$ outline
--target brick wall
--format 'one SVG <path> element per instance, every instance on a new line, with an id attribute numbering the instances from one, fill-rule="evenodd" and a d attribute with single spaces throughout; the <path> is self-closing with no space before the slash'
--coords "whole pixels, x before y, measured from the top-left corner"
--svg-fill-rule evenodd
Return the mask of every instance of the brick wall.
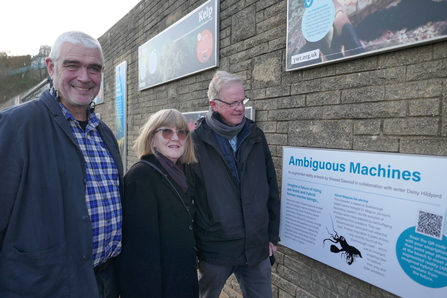
<path id="1" fill-rule="evenodd" d="M 256 110 L 255 121 L 265 131 L 277 169 L 279 184 L 281 179 L 282 146 L 295 146 L 435 155 L 447 155 L 447 42 L 440 41 L 420 46 L 324 66 L 290 72 L 285 72 L 287 0 L 221 0 L 220 69 L 236 73 L 246 80 L 246 93 L 253 99 L 248 103 Z M 207 110 L 207 86 L 215 70 L 210 70 L 143 91 L 138 91 L 138 47 L 205 2 L 182 0 L 146 1 L 141 2 L 99 39 L 103 47 L 106 59 L 105 84 L 105 103 L 97 106 L 103 120 L 114 128 L 114 117 L 115 67 L 123 61 L 128 62 L 128 154 L 127 163 L 129 168 L 136 160 L 132 145 L 148 116 L 162 108 L 176 108 L 182 112 Z M 389 293 L 280 245 L 273 275 L 274 297 L 396 297 Z M 221 297 L 242 297 L 233 276 L 227 284 Z"/>

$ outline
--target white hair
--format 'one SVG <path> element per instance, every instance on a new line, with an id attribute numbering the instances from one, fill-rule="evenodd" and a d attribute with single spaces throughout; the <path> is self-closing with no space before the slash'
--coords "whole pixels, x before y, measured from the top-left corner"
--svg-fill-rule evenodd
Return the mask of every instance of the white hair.
<path id="1" fill-rule="evenodd" d="M 209 85 L 208 92 L 208 97 L 209 101 L 211 101 L 215 99 L 220 99 L 220 93 L 223 88 L 230 83 L 236 82 L 241 84 L 243 85 L 244 80 L 240 77 L 225 71 L 217 71 L 214 75 L 214 76 Z"/>
<path id="2" fill-rule="evenodd" d="M 87 34 L 83 32 L 77 31 L 69 31 L 60 35 L 56 40 L 50 52 L 49 57 L 53 62 L 56 67 L 56 65 L 61 53 L 62 44 L 66 42 L 73 44 L 79 44 L 87 48 L 92 49 L 96 49 L 96 48 L 100 50 L 102 63 L 104 63 L 104 58 L 101 46 L 98 40 Z"/>

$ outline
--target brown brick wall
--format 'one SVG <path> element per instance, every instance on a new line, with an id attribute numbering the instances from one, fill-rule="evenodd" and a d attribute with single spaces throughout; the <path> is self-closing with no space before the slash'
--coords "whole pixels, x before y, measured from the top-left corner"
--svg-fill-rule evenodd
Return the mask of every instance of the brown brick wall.
<path id="1" fill-rule="evenodd" d="M 324 66 L 289 72 L 285 72 L 287 0 L 221 0 L 220 69 L 236 73 L 246 80 L 246 93 L 253 99 L 248 103 L 256 110 L 255 121 L 265 131 L 277 169 L 279 182 L 281 178 L 282 146 L 295 146 L 435 155 L 447 155 L 447 42 L 441 41 Z M 138 47 L 205 2 L 201 1 L 176 0 L 158 1 L 143 1 L 99 39 L 103 47 L 106 60 L 105 83 L 105 103 L 96 107 L 105 122 L 114 127 L 115 67 L 123 61 L 128 62 L 128 154 L 127 163 L 129 167 L 137 160 L 131 146 L 149 115 L 163 108 L 176 108 L 182 112 L 207 110 L 207 86 L 215 70 L 210 70 L 142 91 L 138 91 Z M 280 245 L 276 264 L 273 269 L 274 297 L 286 298 L 297 297 L 396 297 L 384 291 Z M 232 277 L 225 288 L 222 297 L 241 297 L 236 280 Z"/>

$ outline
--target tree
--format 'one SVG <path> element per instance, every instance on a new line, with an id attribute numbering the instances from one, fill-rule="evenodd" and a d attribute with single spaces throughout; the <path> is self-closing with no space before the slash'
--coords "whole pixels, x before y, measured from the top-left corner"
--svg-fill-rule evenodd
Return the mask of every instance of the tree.
<path id="1" fill-rule="evenodd" d="M 10 56 L 5 52 L 0 52 L 0 104 L 28 90 L 46 78 L 47 74 L 45 66 L 45 58 L 49 53 L 49 47 L 45 46 L 41 46 L 41 50 L 38 55 L 31 57 L 31 55 L 17 56 Z"/>

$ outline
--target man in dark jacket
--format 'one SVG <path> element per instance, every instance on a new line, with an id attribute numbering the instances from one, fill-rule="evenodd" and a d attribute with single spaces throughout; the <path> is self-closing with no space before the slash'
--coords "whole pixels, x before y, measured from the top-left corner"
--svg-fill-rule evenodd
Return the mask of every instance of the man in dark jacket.
<path id="1" fill-rule="evenodd" d="M 196 146 L 199 163 L 193 165 L 196 181 L 196 205 L 195 232 L 199 258 L 199 280 L 200 298 L 218 298 L 229 276 L 234 273 L 239 282 L 244 297 L 271 297 L 271 265 L 268 257 L 275 254 L 279 237 L 279 220 L 280 204 L 275 169 L 264 134 L 253 121 L 245 118 L 245 105 L 248 99 L 245 95 L 242 79 L 228 72 L 218 71 L 210 83 L 208 93 L 210 108 L 205 118 L 201 119 L 192 134 Z"/>
<path id="2" fill-rule="evenodd" d="M 56 40 L 46 64 L 54 85 L 36 100 L 0 112 L 0 294 L 1 298 L 30 297 L 50 298 L 55 297 L 118 297 L 114 273 L 114 259 L 121 251 L 121 203 L 123 170 L 117 142 L 111 130 L 95 116 L 89 105 L 99 92 L 104 62 L 101 46 L 97 40 L 82 32 L 66 32 Z"/>

